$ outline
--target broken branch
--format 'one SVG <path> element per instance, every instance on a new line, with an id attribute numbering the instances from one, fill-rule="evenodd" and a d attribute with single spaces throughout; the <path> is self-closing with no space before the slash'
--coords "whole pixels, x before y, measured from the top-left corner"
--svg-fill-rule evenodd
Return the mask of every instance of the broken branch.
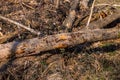
<path id="1" fill-rule="evenodd" d="M 14 24 L 27 30 L 31 32 L 32 33 L 37 34 L 35 35 L 40 35 L 40 32 L 35 31 L 35 30 L 28 27 L 24 25 L 10 19 L 0 15 L 0 19 L 2 19 L 9 22 Z"/>
<path id="2" fill-rule="evenodd" d="M 120 29 L 97 29 L 93 30 L 85 30 L 76 32 L 68 33 L 64 33 L 53 35 L 47 36 L 43 38 L 40 39 L 38 38 L 29 39 L 22 42 L 13 42 L 5 44 L 1 44 L 0 47 L 0 59 L 8 58 L 10 55 L 14 53 L 16 55 L 24 55 L 24 54 L 28 55 L 34 53 L 38 53 L 42 51 L 46 51 L 55 49 L 60 48 L 64 48 L 69 46 L 73 46 L 83 43 L 88 42 L 92 42 L 102 40 L 106 40 L 110 39 L 119 38 L 120 33 Z"/>
<path id="3" fill-rule="evenodd" d="M 96 21 L 91 23 L 88 28 L 89 29 L 95 29 L 99 28 L 99 29 L 104 27 L 116 20 L 120 18 L 120 13 L 119 15 L 120 11 L 118 11 L 116 12 L 111 15 L 110 15 L 105 18 L 104 17 L 101 21 L 100 19 Z M 99 26 L 98 27 L 98 25 L 99 25 Z"/>
<path id="4" fill-rule="evenodd" d="M 63 27 L 64 25 L 67 29 L 71 29 L 72 26 L 76 16 L 76 9 L 79 2 L 79 0 L 75 0 L 72 6 L 71 7 L 70 12 L 69 10 L 69 14 L 66 18 L 63 23 Z"/>

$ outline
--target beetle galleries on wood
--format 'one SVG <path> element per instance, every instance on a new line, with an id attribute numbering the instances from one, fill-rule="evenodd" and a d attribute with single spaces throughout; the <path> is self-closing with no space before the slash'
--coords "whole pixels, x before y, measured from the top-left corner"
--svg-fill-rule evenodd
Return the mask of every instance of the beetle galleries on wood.
<path id="1" fill-rule="evenodd" d="M 82 30 L 77 32 L 65 33 L 57 34 L 48 36 L 41 38 L 36 37 L 38 38 L 29 39 L 21 42 L 12 42 L 4 44 L 0 44 L 0 59 L 7 58 L 13 53 L 17 56 L 22 55 L 20 56 L 25 55 L 29 55 L 34 53 L 38 53 L 42 51 L 46 51 L 55 49 L 59 48 L 63 48 L 71 46 L 74 46 L 82 43 L 89 42 L 93 42 L 103 40 L 115 39 L 120 37 L 119 34 L 120 36 L 120 29 L 112 28 L 114 29 L 99 29 L 89 30 L 91 29 L 87 30 Z"/>

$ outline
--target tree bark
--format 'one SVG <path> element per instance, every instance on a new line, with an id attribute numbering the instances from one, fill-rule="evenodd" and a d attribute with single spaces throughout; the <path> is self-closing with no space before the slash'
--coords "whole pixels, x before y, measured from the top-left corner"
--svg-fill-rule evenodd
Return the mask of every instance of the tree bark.
<path id="1" fill-rule="evenodd" d="M 71 29 L 76 16 L 76 9 L 79 3 L 79 0 L 74 0 L 74 1 L 70 9 L 69 14 L 63 22 L 63 26 L 67 28 L 67 29 Z"/>
<path id="2" fill-rule="evenodd" d="M 59 48 L 64 48 L 70 46 L 75 46 L 75 45 L 87 42 L 92 42 L 102 40 L 106 40 L 110 39 L 119 38 L 120 36 L 120 29 L 115 29 L 115 28 L 113 29 L 101 29 L 89 30 L 77 31 L 79 32 L 65 33 L 59 34 L 47 36 L 43 38 L 36 38 L 30 39 L 20 42 L 12 42 L 4 44 L 0 44 L 0 59 L 7 58 L 10 56 L 15 54 L 16 55 L 22 55 L 23 53 L 27 55 L 34 53 L 38 53 L 42 51 L 46 51 Z"/>
<path id="3" fill-rule="evenodd" d="M 98 29 L 103 28 L 114 21 L 118 19 L 120 19 L 120 10 L 118 10 L 118 11 L 112 14 L 113 15 L 106 16 L 108 17 L 101 19 L 103 20 L 100 19 L 91 23 L 90 24 L 88 28 L 91 29 L 96 29 L 100 28 Z M 98 25 L 99 25 L 99 26 L 98 27 Z"/>

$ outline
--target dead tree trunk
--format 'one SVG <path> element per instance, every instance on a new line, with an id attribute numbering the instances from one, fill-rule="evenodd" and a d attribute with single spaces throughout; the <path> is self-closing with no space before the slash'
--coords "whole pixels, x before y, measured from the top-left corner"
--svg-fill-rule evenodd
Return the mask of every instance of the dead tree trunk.
<path id="1" fill-rule="evenodd" d="M 27 54 L 37 53 L 43 51 L 44 51 L 60 48 L 64 48 L 69 46 L 73 46 L 79 44 L 87 42 L 92 42 L 101 40 L 105 40 L 112 39 L 120 37 L 120 30 L 118 29 L 96 29 L 94 30 L 86 30 L 70 33 L 65 33 L 53 35 L 42 38 L 41 39 L 37 38 L 29 39 L 22 42 L 13 42 L 5 44 L 0 44 L 0 59 L 7 58 L 14 53 L 16 55 L 23 55 L 23 53 L 29 55 Z"/>

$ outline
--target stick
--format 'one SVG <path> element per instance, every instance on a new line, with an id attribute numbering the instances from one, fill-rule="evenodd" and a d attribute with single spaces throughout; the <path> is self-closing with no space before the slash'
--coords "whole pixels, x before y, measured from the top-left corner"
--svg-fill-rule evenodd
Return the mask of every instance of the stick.
<path id="1" fill-rule="evenodd" d="M 40 35 L 40 32 L 35 31 L 35 30 L 28 27 L 24 25 L 10 19 L 2 16 L 0 14 L 0 18 L 4 20 L 14 24 L 27 30 L 34 34 L 39 35 Z"/>
<path id="2" fill-rule="evenodd" d="M 63 23 L 63 27 L 64 25 L 67 29 L 71 29 L 76 16 L 76 9 L 79 2 L 79 0 L 74 0 L 74 4 L 71 6 L 71 10 L 70 8 L 69 14 L 66 18 Z"/>
<path id="3" fill-rule="evenodd" d="M 101 21 L 100 19 L 96 21 L 89 24 L 90 28 L 89 26 L 88 29 L 98 29 L 99 27 L 99 29 L 104 27 L 116 20 L 119 19 L 120 19 L 120 11 L 118 11 L 114 13 L 113 14 L 108 16 L 105 18 L 104 17 Z M 98 27 L 98 25 L 99 25 L 99 26 Z"/>
<path id="4" fill-rule="evenodd" d="M 53 35 L 47 36 L 43 38 L 40 39 L 38 38 L 29 39 L 22 42 L 13 42 L 5 44 L 0 44 L 0 59 L 8 58 L 8 57 L 14 53 L 16 55 L 24 55 L 24 54 L 28 55 L 34 53 L 38 53 L 42 51 L 46 51 L 55 49 L 59 48 L 63 48 L 71 46 L 73 46 L 83 43 L 88 42 L 92 42 L 96 41 L 105 40 L 119 38 L 120 36 L 120 29 L 97 29 L 93 30 L 86 30 L 75 32 L 69 33 L 65 33 Z"/>
<path id="5" fill-rule="evenodd" d="M 120 4 L 110 4 L 105 3 L 101 4 L 94 5 L 96 6 L 111 6 L 116 7 L 120 7 Z"/>
<path id="6" fill-rule="evenodd" d="M 87 30 L 88 28 L 88 27 L 90 23 L 90 22 L 93 12 L 95 1 L 96 0 L 93 0 L 93 1 L 90 13 L 87 24 L 86 25 Z"/>
<path id="7" fill-rule="evenodd" d="M 26 31 L 25 29 L 21 30 L 20 31 L 18 30 L 11 33 L 9 33 L 5 35 L 4 34 L 1 38 L 0 36 L 0 44 L 3 43 L 16 36 L 19 34 L 19 35 Z"/>

